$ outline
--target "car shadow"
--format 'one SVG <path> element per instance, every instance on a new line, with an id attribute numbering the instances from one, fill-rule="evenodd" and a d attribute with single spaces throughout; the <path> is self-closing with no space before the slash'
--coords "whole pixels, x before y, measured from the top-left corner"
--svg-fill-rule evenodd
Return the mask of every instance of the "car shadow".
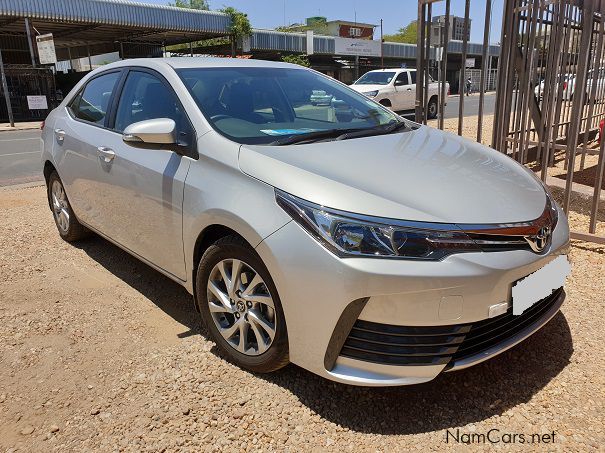
<path id="1" fill-rule="evenodd" d="M 91 258 L 110 272 L 143 295 L 169 316 L 179 323 L 187 327 L 190 331 L 182 333 L 178 337 L 184 337 L 195 334 L 201 333 L 200 317 L 195 308 L 192 296 L 180 285 L 100 236 L 94 235 L 87 239 L 74 243 L 76 247 L 82 250 Z"/>
<path id="2" fill-rule="evenodd" d="M 546 326 L 522 343 L 492 359 L 465 370 L 443 373 L 428 383 L 409 386 L 376 388 L 350 386 L 331 382 L 293 365 L 273 374 L 259 377 L 290 390 L 305 405 L 325 419 L 356 432 L 379 434 L 416 434 L 454 428 L 481 421 L 501 414 L 510 408 L 529 401 L 533 395 L 543 388 L 569 364 L 573 349 L 571 333 L 563 313 L 558 313 Z"/>
<path id="3" fill-rule="evenodd" d="M 508 409 L 527 402 L 553 379 L 569 364 L 574 347 L 569 326 L 563 314 L 559 312 L 546 326 L 522 343 L 494 358 L 471 368 L 455 372 L 443 373 L 428 383 L 410 386 L 378 388 L 353 386 L 336 383 L 320 377 L 293 364 L 271 374 L 256 374 L 258 378 L 280 386 L 295 395 L 301 403 L 326 420 L 356 432 L 379 434 L 415 434 L 449 429 L 485 420 L 503 413 Z M 208 336 L 193 305 L 193 297 L 181 286 L 102 238 L 96 237 L 75 244 L 95 261 L 146 297 L 169 316 L 189 329 L 178 337 L 194 335 Z M 210 352 L 225 359 L 214 346 Z"/>

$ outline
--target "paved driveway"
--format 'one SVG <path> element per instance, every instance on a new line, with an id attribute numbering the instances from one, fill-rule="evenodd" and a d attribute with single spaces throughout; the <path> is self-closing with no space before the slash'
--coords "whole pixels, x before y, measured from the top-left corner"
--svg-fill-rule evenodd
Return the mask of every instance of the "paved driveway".
<path id="1" fill-rule="evenodd" d="M 4 186 L 35 181 L 43 179 L 42 170 L 40 159 L 40 130 L 26 130 L 22 131 L 9 131 L 0 133 L 0 186 Z"/>

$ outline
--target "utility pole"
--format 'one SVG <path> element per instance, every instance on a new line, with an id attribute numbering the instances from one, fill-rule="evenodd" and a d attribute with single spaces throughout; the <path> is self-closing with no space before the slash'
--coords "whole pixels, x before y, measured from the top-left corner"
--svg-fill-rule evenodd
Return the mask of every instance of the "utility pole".
<path id="1" fill-rule="evenodd" d="M 31 31 L 30 26 L 29 19 L 25 17 L 25 25 L 28 43 L 30 55 L 31 59 L 32 67 L 36 68 L 35 56 L 32 43 Z"/>
<path id="2" fill-rule="evenodd" d="M 3 61 L 1 48 L 0 50 L 0 69 L 2 88 L 4 95 L 7 109 L 9 120 L 11 127 L 14 127 L 14 121 L 10 99 L 10 95 L 8 90 Z"/>
<path id="3" fill-rule="evenodd" d="M 383 19 L 380 19 L 380 32 L 381 52 L 381 69 L 384 69 L 384 61 L 383 52 L 384 54 L 383 47 L 384 40 L 383 37 Z"/>

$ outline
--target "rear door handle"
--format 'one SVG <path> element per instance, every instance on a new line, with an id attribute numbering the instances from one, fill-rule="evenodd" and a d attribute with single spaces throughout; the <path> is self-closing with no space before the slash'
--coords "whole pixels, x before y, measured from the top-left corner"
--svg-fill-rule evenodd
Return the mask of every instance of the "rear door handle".
<path id="1" fill-rule="evenodd" d="M 98 155 L 101 159 L 103 162 L 107 163 L 111 162 L 115 157 L 115 153 L 111 148 L 103 146 L 97 147 Z"/>
<path id="2" fill-rule="evenodd" d="M 58 143 L 61 144 L 63 143 L 65 135 L 65 131 L 59 128 L 54 130 L 55 136 Z"/>

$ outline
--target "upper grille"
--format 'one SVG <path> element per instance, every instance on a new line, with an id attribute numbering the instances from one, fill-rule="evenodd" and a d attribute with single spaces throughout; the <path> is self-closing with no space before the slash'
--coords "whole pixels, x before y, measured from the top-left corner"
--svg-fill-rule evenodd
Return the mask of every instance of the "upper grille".
<path id="1" fill-rule="evenodd" d="M 399 326 L 356 320 L 340 352 L 341 356 L 369 362 L 391 365 L 441 365 L 473 355 L 495 346 L 513 336 L 538 319 L 553 306 L 564 288 L 559 288 L 548 297 L 536 303 L 522 314 L 517 316 L 512 315 L 512 306 L 506 313 L 496 317 L 472 323 L 454 325 L 426 327 L 422 326 Z"/>

